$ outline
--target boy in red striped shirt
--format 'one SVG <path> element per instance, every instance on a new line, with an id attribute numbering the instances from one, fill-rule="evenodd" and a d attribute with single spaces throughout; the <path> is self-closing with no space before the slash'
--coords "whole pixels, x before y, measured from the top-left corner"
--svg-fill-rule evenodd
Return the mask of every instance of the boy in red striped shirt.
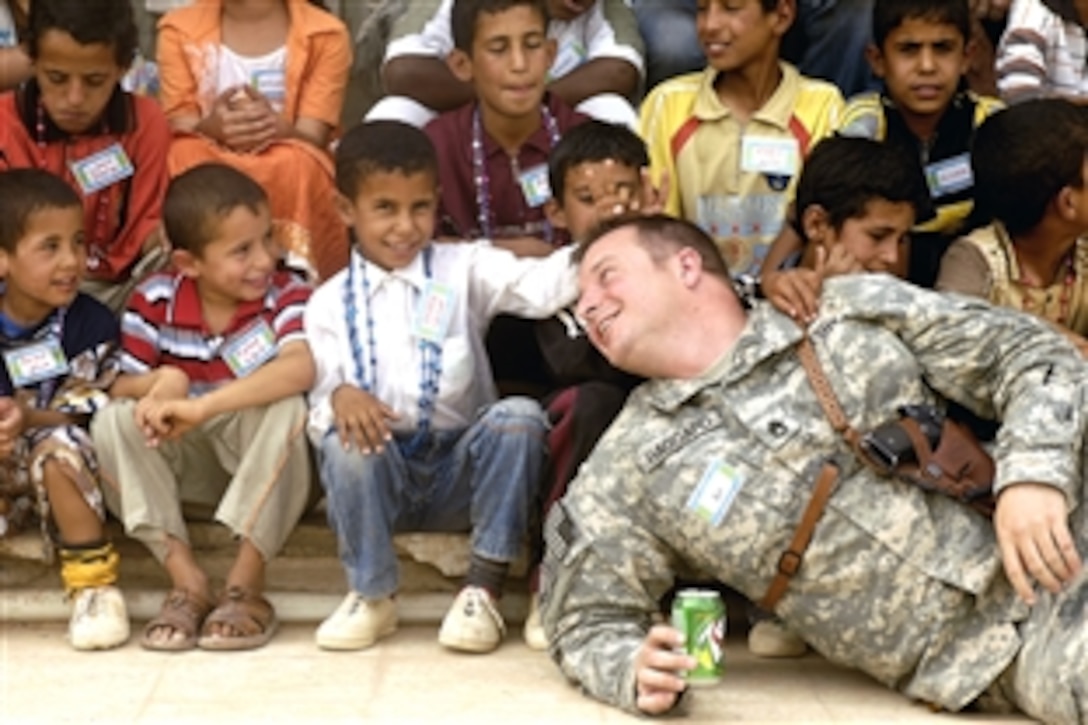
<path id="1" fill-rule="evenodd" d="M 99 414 L 92 428 L 104 474 L 107 499 L 129 534 L 143 542 L 164 565 L 173 585 L 158 615 L 146 626 L 141 642 L 145 648 L 157 650 L 205 649 L 234 650 L 262 646 L 276 630 L 275 611 L 263 595 L 265 564 L 275 555 L 305 509 L 310 495 L 311 459 L 304 433 L 306 409 L 302 395 L 313 383 L 314 365 L 302 328 L 302 313 L 311 288 L 289 273 L 279 270 L 266 194 L 253 180 L 228 166 L 210 164 L 194 168 L 171 181 L 164 206 L 164 226 L 173 248 L 174 272 L 151 275 L 134 290 L 122 320 L 122 374 L 110 391 L 116 400 Z M 203 506 L 239 540 L 238 553 L 217 603 L 213 605 L 207 576 L 195 560 L 182 515 L 183 503 Z"/>

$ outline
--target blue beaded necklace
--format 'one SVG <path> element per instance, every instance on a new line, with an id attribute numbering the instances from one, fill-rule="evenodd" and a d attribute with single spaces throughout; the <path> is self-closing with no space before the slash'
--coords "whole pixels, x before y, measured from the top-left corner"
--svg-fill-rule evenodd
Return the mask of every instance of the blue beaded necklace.
<path id="1" fill-rule="evenodd" d="M 356 382 L 366 392 L 375 395 L 377 388 L 377 362 L 374 317 L 370 302 L 370 288 L 365 257 L 353 251 L 349 263 L 344 292 L 344 301 L 349 340 L 352 352 Z M 418 426 L 415 433 L 407 442 L 398 444 L 403 455 L 411 457 L 427 439 L 436 406 L 442 369 L 442 346 L 433 341 L 420 338 L 419 343 L 421 364 Z M 367 333 L 368 370 L 364 368 L 363 360 L 364 356 L 357 323 L 358 311 L 355 289 L 355 272 L 357 264 L 361 273 Z M 432 268 L 433 248 L 429 246 L 423 250 L 424 273 L 428 283 L 432 278 Z"/>
<path id="2" fill-rule="evenodd" d="M 473 112 L 472 153 L 475 192 L 477 211 L 477 222 L 482 236 L 489 239 L 493 237 L 494 224 L 491 206 L 490 180 L 486 170 L 483 146 L 483 133 L 478 103 Z M 560 132 L 556 120 L 546 105 L 541 105 L 541 113 L 544 124 L 549 136 L 550 145 L 553 149 L 560 139 Z M 552 244 L 553 232 L 550 224 L 545 223 L 545 241 Z"/>

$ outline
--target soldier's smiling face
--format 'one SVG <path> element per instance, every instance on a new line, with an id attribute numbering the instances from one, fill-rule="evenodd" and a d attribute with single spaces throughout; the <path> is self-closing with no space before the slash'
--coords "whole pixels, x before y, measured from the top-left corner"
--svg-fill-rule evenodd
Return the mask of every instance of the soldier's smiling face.
<path id="1" fill-rule="evenodd" d="M 604 235 L 590 246 L 580 264 L 579 273 L 580 296 L 577 307 L 577 314 L 585 326 L 590 340 L 613 365 L 632 372 L 640 372 L 644 361 L 659 356 L 650 348 L 666 337 L 661 334 L 676 322 L 668 304 L 670 285 L 676 284 L 676 276 L 670 272 L 670 260 L 654 260 L 647 249 L 638 241 L 638 234 L 634 227 L 621 227 Z"/>

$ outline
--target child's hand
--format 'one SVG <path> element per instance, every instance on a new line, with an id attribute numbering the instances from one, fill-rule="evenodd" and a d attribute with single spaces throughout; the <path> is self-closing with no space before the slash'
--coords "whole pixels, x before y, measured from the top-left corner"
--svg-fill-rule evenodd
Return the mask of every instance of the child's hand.
<path id="1" fill-rule="evenodd" d="M 828 251 L 822 246 L 817 249 L 816 269 L 821 272 L 822 279 L 840 275 L 860 273 L 866 271 L 859 261 L 842 245 L 835 245 Z"/>
<path id="2" fill-rule="evenodd" d="M 205 422 L 208 418 L 202 397 L 160 401 L 162 402 L 156 407 L 156 415 L 166 424 L 162 436 L 169 440 L 177 440 L 193 429 Z"/>
<path id="3" fill-rule="evenodd" d="M 815 319 L 818 309 L 818 299 L 822 284 L 822 274 L 817 270 L 796 268 L 766 273 L 762 276 L 761 283 L 763 295 L 777 309 L 801 324 L 807 324 Z"/>
<path id="4" fill-rule="evenodd" d="M 25 418 L 21 407 L 12 397 L 1 397 L 0 402 L 0 459 L 6 458 L 11 455 L 22 432 Z"/>
<path id="5" fill-rule="evenodd" d="M 274 136 L 276 129 L 276 118 L 266 101 L 262 104 L 254 101 L 263 99 L 256 91 L 246 86 L 236 86 L 226 90 L 216 98 L 211 111 L 201 122 L 198 127 L 200 131 L 230 149 L 243 152 L 253 150 L 270 142 Z"/>
<path id="6" fill-rule="evenodd" d="M 165 439 L 169 437 L 170 431 L 169 422 L 164 413 L 163 407 L 165 402 L 149 394 L 138 401 L 134 410 L 134 418 L 136 426 L 144 435 L 146 444 L 150 447 L 157 447 Z"/>
<path id="7" fill-rule="evenodd" d="M 640 199 L 634 209 L 647 216 L 663 213 L 670 190 L 670 179 L 667 171 L 662 171 L 660 185 L 654 186 L 649 168 L 643 168 L 640 172 L 642 179 Z"/>
<path id="8" fill-rule="evenodd" d="M 354 445 L 365 455 L 382 452 L 386 443 L 393 438 L 387 423 L 399 417 L 393 410 L 366 391 L 349 384 L 341 384 L 332 394 L 331 403 L 338 435 L 346 451 Z"/>

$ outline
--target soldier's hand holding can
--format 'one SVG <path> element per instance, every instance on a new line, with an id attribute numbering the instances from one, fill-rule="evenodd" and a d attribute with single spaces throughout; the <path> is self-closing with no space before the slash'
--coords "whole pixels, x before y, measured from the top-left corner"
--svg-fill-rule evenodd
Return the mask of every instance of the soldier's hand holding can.
<path id="1" fill-rule="evenodd" d="M 685 653 L 685 637 L 681 632 L 668 625 L 659 624 L 652 627 L 635 656 L 636 704 L 639 710 L 648 714 L 658 714 L 666 712 L 674 706 L 687 685 L 682 674 L 695 668 L 697 663 L 694 658 Z"/>

